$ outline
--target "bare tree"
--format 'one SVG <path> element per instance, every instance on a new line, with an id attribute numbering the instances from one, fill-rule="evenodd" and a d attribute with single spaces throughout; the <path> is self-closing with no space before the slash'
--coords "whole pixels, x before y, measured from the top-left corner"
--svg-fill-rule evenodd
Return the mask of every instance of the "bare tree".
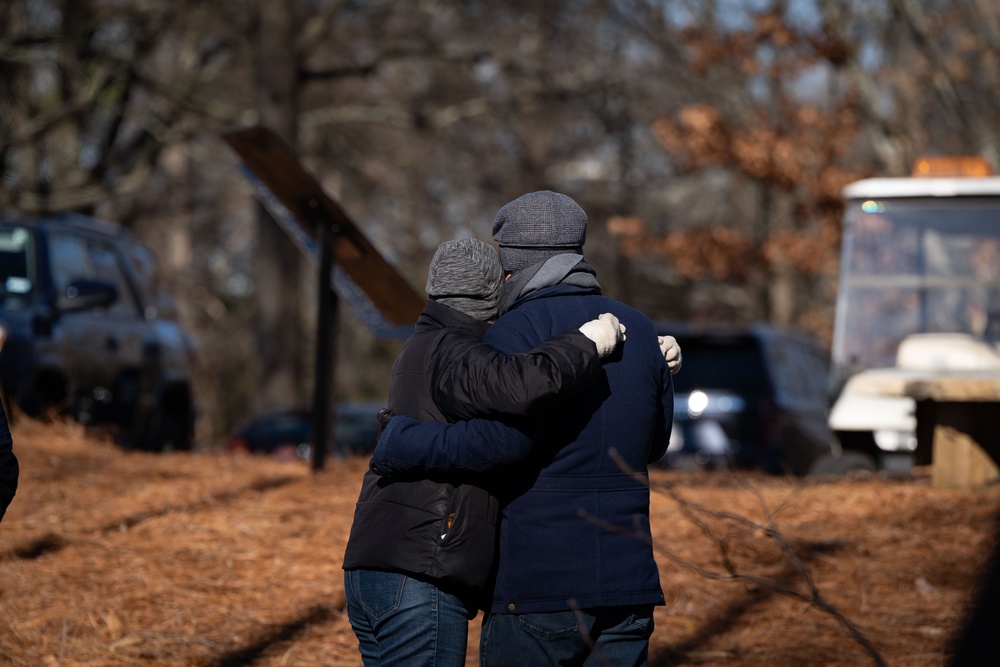
<path id="1" fill-rule="evenodd" d="M 263 122 L 277 130 L 374 243 L 419 287 L 436 244 L 458 236 L 489 237 L 492 217 L 501 205 L 526 191 L 549 188 L 574 196 L 591 216 L 586 251 L 607 293 L 624 298 L 656 319 L 769 320 L 829 336 L 840 229 L 840 188 L 858 176 L 903 174 L 921 152 L 982 152 L 996 161 L 1000 11 L 983 0 L 760 2 L 609 0 L 347 2 L 339 0 L 281 3 L 222 0 L 212 3 L 15 0 L 0 5 L 0 145 L 4 176 L 0 207 L 9 214 L 66 208 L 91 211 L 134 228 L 161 256 L 187 322 L 201 340 L 201 399 L 214 436 L 257 406 L 304 402 L 311 385 L 313 278 L 300 272 L 301 259 L 273 225 L 260 225 L 252 192 L 218 134 L 225 128 Z M 342 312 L 336 392 L 343 397 L 380 398 L 400 341 L 378 341 L 348 311 Z"/>
<path id="2" fill-rule="evenodd" d="M 303 301 L 301 293 L 302 257 L 289 237 L 278 225 L 263 206 L 259 206 L 257 233 L 257 278 L 255 285 L 257 312 L 255 327 L 259 354 L 254 402 L 257 408 L 302 406 L 307 404 L 309 394 L 305 369 L 312 356 L 306 345 L 302 319 Z M 294 150 L 298 143 L 299 108 L 301 92 L 299 35 L 301 31 L 301 20 L 296 14 L 293 3 L 258 0 L 258 10 L 256 62 L 258 107 L 261 122 L 272 129 Z"/>

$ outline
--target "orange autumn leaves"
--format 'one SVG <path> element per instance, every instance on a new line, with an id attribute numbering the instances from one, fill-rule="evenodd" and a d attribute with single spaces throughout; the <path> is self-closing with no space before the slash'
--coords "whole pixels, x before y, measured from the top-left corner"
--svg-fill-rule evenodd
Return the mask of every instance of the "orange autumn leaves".
<path id="1" fill-rule="evenodd" d="M 789 132 L 768 126 L 761 117 L 754 125 L 738 127 L 726 121 L 718 110 L 704 103 L 683 107 L 674 117 L 662 117 L 651 126 L 655 137 L 676 160 L 682 173 L 720 167 L 776 191 L 791 202 L 794 223 L 778 227 L 763 219 L 751 231 L 720 223 L 674 230 L 665 235 L 651 235 L 644 220 L 635 216 L 612 216 L 608 221 L 608 231 L 619 237 L 622 254 L 627 257 L 664 257 L 684 278 L 744 281 L 756 268 L 766 272 L 778 266 L 809 276 L 836 275 L 840 237 L 841 190 L 846 184 L 862 176 L 836 164 L 849 143 L 844 139 L 857 133 L 856 114 L 845 108 L 828 115 L 808 106 L 789 111 L 795 116 Z"/>

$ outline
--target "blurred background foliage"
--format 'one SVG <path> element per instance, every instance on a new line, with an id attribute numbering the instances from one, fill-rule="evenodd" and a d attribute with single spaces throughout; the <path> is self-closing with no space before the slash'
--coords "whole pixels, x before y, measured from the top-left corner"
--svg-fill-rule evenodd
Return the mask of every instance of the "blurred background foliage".
<path id="1" fill-rule="evenodd" d="M 126 225 L 156 252 L 184 322 L 199 338 L 198 391 L 202 442 L 210 442 L 256 409 L 309 404 L 313 383 L 315 272 L 260 208 L 221 132 L 259 123 L 275 129 L 388 259 L 422 292 L 428 262 L 439 242 L 464 235 L 489 239 L 493 215 L 502 204 L 528 191 L 551 188 L 576 198 L 591 217 L 586 253 L 608 293 L 660 320 L 731 322 L 765 321 L 807 331 L 829 342 L 838 263 L 840 188 L 849 181 L 870 175 L 905 175 L 921 154 L 981 154 L 997 165 L 1000 101 L 1000 4 L 988 0 L 435 0 L 172 0 L 7 0 L 0 4 L 0 213 L 9 217 L 70 208 Z M 345 309 L 335 337 L 337 398 L 383 399 L 399 340 L 377 340 Z"/>

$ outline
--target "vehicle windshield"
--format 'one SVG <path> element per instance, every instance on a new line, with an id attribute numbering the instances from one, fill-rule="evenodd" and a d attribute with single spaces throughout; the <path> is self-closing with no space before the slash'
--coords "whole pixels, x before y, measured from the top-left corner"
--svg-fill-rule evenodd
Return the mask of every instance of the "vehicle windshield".
<path id="1" fill-rule="evenodd" d="M 968 333 L 996 341 L 995 329 L 1000 320 L 1000 199 L 966 198 L 855 200 L 847 204 L 832 360 L 838 381 L 857 370 L 895 366 L 898 343 L 913 333 Z"/>
<path id="2" fill-rule="evenodd" d="M 31 234 L 26 228 L 18 226 L 0 226 L 0 307 L 7 310 L 25 307 L 35 282 L 34 267 L 34 251 Z"/>
<path id="3" fill-rule="evenodd" d="M 751 395 L 769 392 L 768 378 L 759 347 L 752 338 L 740 336 L 705 336 L 677 336 L 683 355 L 683 371 L 673 377 L 674 388 L 676 393 L 688 393 L 697 389 L 705 390 L 716 389 Z"/>

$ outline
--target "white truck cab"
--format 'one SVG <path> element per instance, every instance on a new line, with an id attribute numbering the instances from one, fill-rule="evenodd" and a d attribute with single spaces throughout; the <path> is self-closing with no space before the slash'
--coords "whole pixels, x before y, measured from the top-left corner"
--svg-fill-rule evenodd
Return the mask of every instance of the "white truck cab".
<path id="1" fill-rule="evenodd" d="M 915 403 L 912 399 L 857 392 L 855 387 L 864 373 L 972 370 L 1000 370 L 1000 177 L 990 176 L 985 163 L 948 158 L 921 160 L 911 177 L 865 179 L 844 188 L 845 208 L 840 276 L 832 349 L 832 364 L 836 398 L 829 415 L 829 423 L 843 449 L 864 453 L 880 470 L 903 472 L 912 464 L 916 443 Z M 946 176 L 940 174 L 942 164 L 951 170 Z"/>

